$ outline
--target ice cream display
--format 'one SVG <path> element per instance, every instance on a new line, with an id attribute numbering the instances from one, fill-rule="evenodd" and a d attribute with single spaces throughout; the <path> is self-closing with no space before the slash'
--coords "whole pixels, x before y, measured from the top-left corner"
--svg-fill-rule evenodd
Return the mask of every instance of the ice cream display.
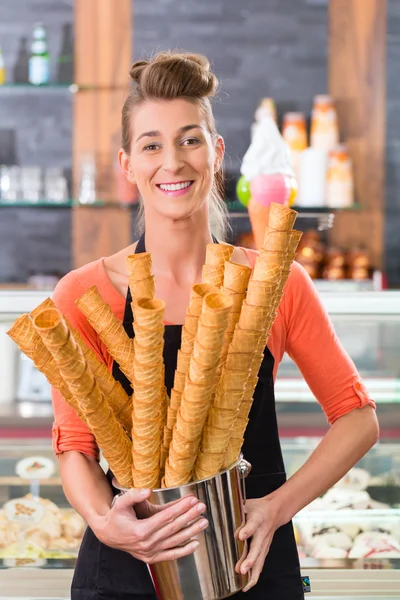
<path id="1" fill-rule="evenodd" d="M 270 203 L 287 205 L 293 203 L 297 188 L 288 147 L 281 135 L 275 122 L 271 117 L 265 116 L 257 125 L 250 145 L 243 159 L 241 167 L 242 181 L 249 181 L 250 193 L 250 198 L 247 206 L 257 249 L 262 246 L 265 227 L 268 225 Z"/>
<path id="2" fill-rule="evenodd" d="M 91 430 L 119 485 L 126 487 L 175 487 L 214 476 L 235 463 L 239 458 L 262 357 L 301 234 L 293 229 L 296 212 L 281 203 L 271 203 L 268 224 L 262 232 L 261 249 L 254 268 L 232 262 L 233 245 L 214 243 L 207 245 L 201 283 L 193 285 L 182 331 L 173 386 L 169 398 L 164 383 L 164 302 L 155 297 L 155 279 L 152 273 L 151 255 L 147 253 L 129 256 L 127 260 L 134 318 L 134 339 L 130 339 L 95 286 L 85 291 L 76 303 L 132 383 L 133 392 L 130 396 L 114 380 L 109 371 L 49 299 L 40 305 L 29 315 L 24 315 L 15 322 L 9 334 L 47 377 Z"/>

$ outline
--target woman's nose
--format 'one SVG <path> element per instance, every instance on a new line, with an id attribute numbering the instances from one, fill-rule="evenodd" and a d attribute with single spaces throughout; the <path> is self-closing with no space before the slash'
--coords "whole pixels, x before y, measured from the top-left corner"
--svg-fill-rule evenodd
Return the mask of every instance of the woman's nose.
<path id="1" fill-rule="evenodd" d="M 163 160 L 163 164 L 164 170 L 173 173 L 177 173 L 182 168 L 184 163 L 180 152 L 178 148 L 171 148 L 165 150 Z"/>

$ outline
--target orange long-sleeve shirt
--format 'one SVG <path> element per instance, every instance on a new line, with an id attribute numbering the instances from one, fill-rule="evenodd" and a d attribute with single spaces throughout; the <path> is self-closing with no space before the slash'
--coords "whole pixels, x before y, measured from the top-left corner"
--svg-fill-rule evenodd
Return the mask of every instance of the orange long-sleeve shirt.
<path id="1" fill-rule="evenodd" d="M 271 334 L 268 346 L 275 359 L 274 380 L 285 350 L 294 361 L 320 404 L 330 424 L 340 417 L 355 409 L 368 405 L 375 407 L 375 403 L 369 397 L 354 364 L 339 342 L 332 325 L 310 278 L 298 263 L 293 263 L 292 268 Z M 106 347 L 74 303 L 91 285 L 96 285 L 105 302 L 109 304 L 117 318 L 122 321 L 126 301 L 116 290 L 109 279 L 104 267 L 104 260 L 100 259 L 69 273 L 58 283 L 53 296 L 55 304 L 82 336 L 88 344 L 111 371 L 113 361 Z M 97 458 L 98 449 L 94 436 L 57 391 L 53 389 L 53 404 L 55 419 L 53 427 L 53 448 L 56 454 L 72 449 Z M 244 249 L 253 266 L 258 252 Z"/>

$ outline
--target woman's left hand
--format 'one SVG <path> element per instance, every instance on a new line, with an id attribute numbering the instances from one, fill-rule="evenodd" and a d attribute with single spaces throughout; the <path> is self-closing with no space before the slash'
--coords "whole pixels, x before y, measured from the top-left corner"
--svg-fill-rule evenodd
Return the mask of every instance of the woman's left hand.
<path id="1" fill-rule="evenodd" d="M 241 557 L 235 568 L 236 572 L 244 574 L 251 572 L 249 582 L 242 591 L 246 592 L 257 583 L 276 530 L 283 524 L 279 522 L 279 507 L 275 499 L 268 499 L 268 496 L 260 499 L 248 499 L 245 504 L 246 524 L 236 531 L 235 537 L 241 540 L 251 540 L 250 548 L 248 554 Z"/>

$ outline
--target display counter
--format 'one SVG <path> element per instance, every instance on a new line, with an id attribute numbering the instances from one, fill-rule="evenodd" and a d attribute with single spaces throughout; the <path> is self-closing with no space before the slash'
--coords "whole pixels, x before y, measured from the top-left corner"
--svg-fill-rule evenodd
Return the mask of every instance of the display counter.
<path id="1" fill-rule="evenodd" d="M 336 293 L 321 293 L 322 300 L 331 316 L 340 339 L 354 360 L 372 397 L 376 400 L 382 439 L 338 485 L 298 514 L 294 522 L 303 575 L 310 575 L 312 592 L 306 598 L 345 598 L 355 600 L 369 598 L 400 598 L 400 360 L 400 292 L 359 292 L 343 295 Z M 71 513 L 62 491 L 57 468 L 51 478 L 41 483 L 40 496 L 54 504 L 59 511 L 57 529 L 43 533 L 39 522 L 36 533 L 29 534 L 43 550 L 21 555 L 3 551 L 14 542 L 0 536 L 0 598 L 68 598 L 74 562 L 83 528 L 75 528 L 76 537 L 72 540 L 66 524 Z M 37 390 L 22 386 L 20 381 L 22 360 L 15 347 L 14 398 L 0 404 L 0 415 L 7 415 L 9 427 L 0 426 L 0 508 L 11 499 L 24 498 L 31 490 L 31 484 L 16 475 L 15 468 L 18 461 L 25 457 L 38 455 L 51 458 L 51 403 L 43 398 L 49 391 L 40 387 L 40 399 L 34 397 Z M 296 471 L 309 456 L 328 427 L 323 412 L 294 364 L 286 355 L 280 367 L 276 387 L 276 398 L 278 419 L 286 468 L 289 475 Z M 9 324 L 22 312 L 29 312 L 48 296 L 48 292 L 8 292 L 0 292 L 0 323 Z M 22 396 L 25 389 L 30 398 Z M 2 521 L 0 511 L 0 535 Z M 5 335 L 3 326 L 0 336 Z"/>

